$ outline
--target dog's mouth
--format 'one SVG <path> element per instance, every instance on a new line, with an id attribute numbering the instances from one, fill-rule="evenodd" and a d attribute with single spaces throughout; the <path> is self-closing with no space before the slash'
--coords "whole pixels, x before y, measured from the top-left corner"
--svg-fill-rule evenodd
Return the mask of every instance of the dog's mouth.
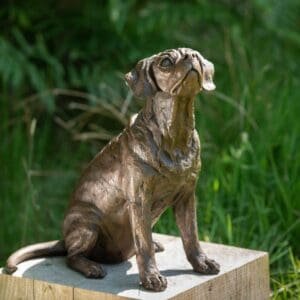
<path id="1" fill-rule="evenodd" d="M 194 66 L 193 63 L 190 69 L 189 69 L 183 78 L 184 79 L 179 80 L 174 86 L 171 91 L 171 94 L 176 94 L 181 86 L 188 78 L 192 73 L 196 73 L 198 85 L 199 85 L 199 91 L 201 88 L 201 78 L 199 72 Z"/>
<path id="2" fill-rule="evenodd" d="M 204 73 L 203 66 L 201 61 L 198 55 L 197 55 L 196 59 L 198 63 L 198 67 L 197 69 L 194 65 L 194 63 L 192 63 L 192 67 L 191 71 L 195 71 L 197 74 L 197 78 L 200 90 L 202 87 L 202 83 L 201 74 L 203 77 Z"/>
<path id="3" fill-rule="evenodd" d="M 199 72 L 195 67 L 194 69 L 194 65 L 190 71 L 189 71 L 187 75 L 192 74 L 190 73 L 195 72 L 197 76 L 197 79 L 199 87 L 201 88 L 201 80 Z"/>

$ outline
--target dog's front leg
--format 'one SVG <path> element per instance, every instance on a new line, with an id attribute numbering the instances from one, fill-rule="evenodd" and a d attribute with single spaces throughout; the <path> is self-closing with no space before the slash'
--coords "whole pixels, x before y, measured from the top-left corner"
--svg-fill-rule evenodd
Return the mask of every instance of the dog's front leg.
<path id="1" fill-rule="evenodd" d="M 179 228 L 181 235 L 185 251 L 187 258 L 193 267 L 194 271 L 204 274 L 216 274 L 219 272 L 220 268 L 219 264 L 213 260 L 209 259 L 205 254 L 201 248 L 199 243 L 198 234 L 197 222 L 196 215 L 196 202 L 194 192 L 189 192 L 182 198 L 177 201 L 173 207 L 176 219 L 176 222 Z"/>
<path id="2" fill-rule="evenodd" d="M 141 282 L 144 288 L 156 291 L 160 291 L 164 290 L 167 286 L 167 281 L 165 277 L 161 275 L 156 265 L 154 253 L 154 249 L 152 240 L 151 225 L 151 212 L 149 203 L 147 200 L 146 191 L 140 191 L 130 203 L 129 205 L 131 225 L 135 247 L 137 263 L 138 265 L 140 277 Z"/>

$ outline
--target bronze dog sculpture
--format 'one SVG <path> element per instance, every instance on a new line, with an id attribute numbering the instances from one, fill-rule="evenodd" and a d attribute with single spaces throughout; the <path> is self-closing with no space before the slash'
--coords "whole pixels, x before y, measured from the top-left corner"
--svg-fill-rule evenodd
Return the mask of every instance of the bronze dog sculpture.
<path id="1" fill-rule="evenodd" d="M 90 162 L 73 193 L 63 223 L 63 240 L 37 244 L 22 248 L 9 257 L 6 268 L 9 273 L 15 272 L 17 263 L 34 257 L 50 255 L 67 255 L 67 264 L 73 269 L 82 273 L 87 277 L 100 278 L 105 276 L 105 271 L 100 263 L 116 263 L 124 261 L 135 254 L 138 266 L 141 283 L 147 290 L 162 291 L 167 287 L 166 278 L 161 275 L 156 265 L 154 252 L 163 250 L 162 245 L 152 240 L 151 228 L 168 206 L 172 206 L 181 235 L 186 255 L 195 272 L 206 274 L 215 274 L 219 272 L 219 265 L 204 254 L 199 244 L 198 238 L 196 214 L 195 187 L 200 164 L 200 144 L 198 135 L 195 129 L 194 112 L 194 98 L 202 89 L 212 91 L 215 87 L 212 79 L 214 70 L 213 64 L 205 59 L 196 51 L 186 48 L 180 48 L 165 51 L 139 61 L 134 69 L 125 76 L 126 81 L 136 97 L 147 99 L 145 106 L 126 128 L 116 137 Z"/>

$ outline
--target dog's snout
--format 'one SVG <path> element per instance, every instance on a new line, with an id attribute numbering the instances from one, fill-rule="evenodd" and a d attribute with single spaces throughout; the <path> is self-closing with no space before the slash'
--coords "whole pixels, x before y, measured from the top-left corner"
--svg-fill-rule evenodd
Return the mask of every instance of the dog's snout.
<path id="1" fill-rule="evenodd" d="M 190 67 L 196 70 L 200 73 L 201 71 L 201 65 L 199 55 L 200 54 L 196 51 L 190 51 L 190 49 L 188 49 L 184 54 L 182 59 L 186 64 L 190 65 Z"/>
<path id="2" fill-rule="evenodd" d="M 183 60 L 191 60 L 191 61 L 198 58 L 198 56 L 197 52 L 186 52 L 183 57 Z"/>

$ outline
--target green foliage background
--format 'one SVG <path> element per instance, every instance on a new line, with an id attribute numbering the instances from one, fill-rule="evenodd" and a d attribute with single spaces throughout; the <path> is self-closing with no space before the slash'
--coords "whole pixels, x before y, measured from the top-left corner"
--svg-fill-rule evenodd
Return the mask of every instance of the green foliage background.
<path id="1" fill-rule="evenodd" d="M 201 239 L 263 250 L 270 252 L 271 280 L 274 299 L 295 299 L 300 296 L 300 198 L 300 151 L 300 100 L 299 52 L 300 44 L 300 2 L 295 0 L 211 1 L 206 0 L 182 1 L 141 1 L 133 0 L 87 1 L 71 0 L 39 2 L 32 1 L 6 1 L 0 8 L 0 189 L 1 195 L 0 260 L 2 265 L 10 252 L 23 245 L 60 237 L 60 228 L 68 198 L 79 174 L 86 164 L 108 140 L 122 129 L 130 115 L 141 107 L 142 103 L 134 99 L 123 83 L 123 74 L 131 69 L 137 60 L 168 48 L 187 47 L 196 49 L 215 64 L 217 90 L 210 94 L 201 94 L 196 105 L 197 127 L 201 136 L 203 165 L 197 189 L 199 230 Z M 167 211 L 155 228 L 159 232 L 178 234 L 171 212 Z"/>

